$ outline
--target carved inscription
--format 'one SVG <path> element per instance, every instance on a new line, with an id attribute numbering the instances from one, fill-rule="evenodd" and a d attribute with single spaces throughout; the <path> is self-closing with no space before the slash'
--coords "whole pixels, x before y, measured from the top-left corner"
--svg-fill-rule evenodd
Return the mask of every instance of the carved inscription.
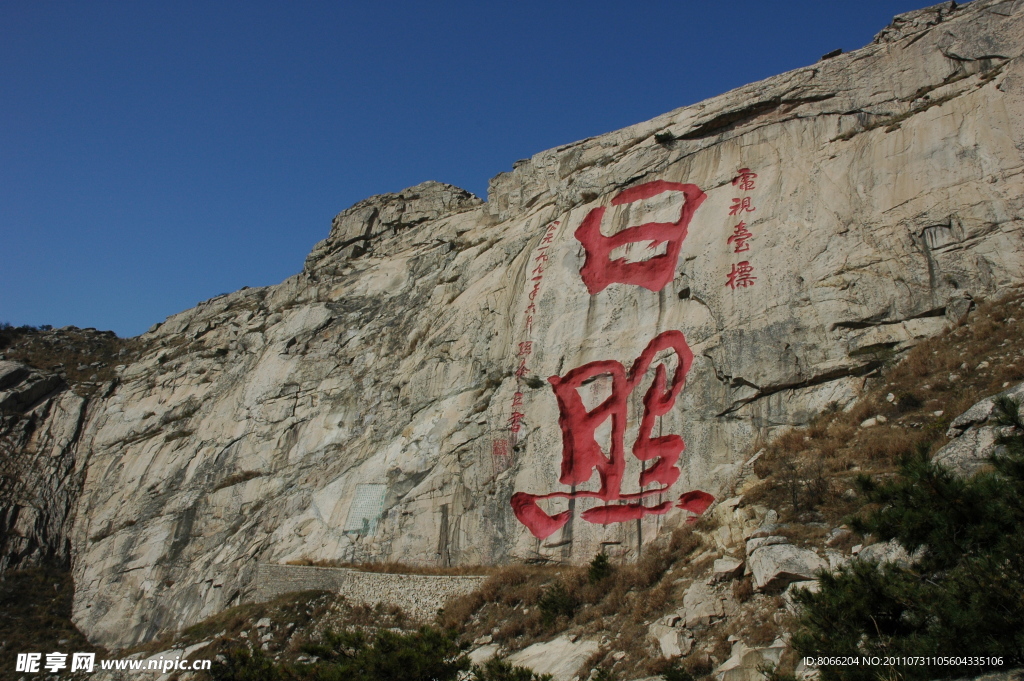
<path id="1" fill-rule="evenodd" d="M 584 247 L 586 258 L 580 274 L 590 294 L 594 295 L 613 283 L 637 285 L 653 291 L 660 291 L 674 278 L 680 250 L 693 214 L 707 197 L 696 185 L 659 181 L 653 181 L 623 191 L 612 199 L 611 206 L 619 206 L 650 199 L 668 192 L 678 192 L 683 196 L 683 201 L 678 218 L 673 222 L 651 222 L 627 228 L 611 236 L 601 234 L 601 224 L 607 209 L 602 207 L 592 209 L 575 232 L 575 236 Z M 612 258 L 613 251 L 626 245 L 645 243 L 654 251 L 665 245 L 665 252 L 637 262 L 630 262 L 623 258 Z"/>

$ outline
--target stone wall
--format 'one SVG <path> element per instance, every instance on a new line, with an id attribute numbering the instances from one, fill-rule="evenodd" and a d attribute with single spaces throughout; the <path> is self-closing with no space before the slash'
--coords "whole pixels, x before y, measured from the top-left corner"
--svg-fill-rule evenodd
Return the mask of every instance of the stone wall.
<path id="1" fill-rule="evenodd" d="M 368 604 L 384 603 L 398 606 L 411 616 L 421 620 L 431 620 L 450 598 L 468 593 L 478 588 L 487 577 L 481 576 L 416 575 L 365 572 L 346 568 L 338 568 L 273 564 L 260 564 L 257 569 L 255 601 L 263 602 L 285 593 L 309 590 L 324 590 L 338 592 L 351 601 Z"/>

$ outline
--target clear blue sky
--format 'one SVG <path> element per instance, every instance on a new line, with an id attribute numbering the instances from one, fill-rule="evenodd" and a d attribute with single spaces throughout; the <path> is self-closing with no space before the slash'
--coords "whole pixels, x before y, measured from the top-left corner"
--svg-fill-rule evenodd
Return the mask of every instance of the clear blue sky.
<path id="1" fill-rule="evenodd" d="M 833 48 L 856 49 L 866 44 L 896 14 L 925 6 L 920 0 L 671 2 L 478 2 L 110 1 L 5 0 L 0 5 L 0 323 L 111 328 L 122 336 L 136 335 L 166 317 L 222 292 L 279 282 L 301 270 L 304 257 L 328 232 L 331 217 L 358 200 L 428 180 L 450 182 L 484 197 L 489 178 L 538 151 L 623 127 L 763 78 L 813 63 Z"/>

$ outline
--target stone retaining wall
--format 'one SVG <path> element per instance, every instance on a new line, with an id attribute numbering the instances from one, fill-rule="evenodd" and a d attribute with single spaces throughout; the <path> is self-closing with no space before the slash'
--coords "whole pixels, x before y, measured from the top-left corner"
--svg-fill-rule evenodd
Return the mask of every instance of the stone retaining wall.
<path id="1" fill-rule="evenodd" d="M 416 575 L 364 572 L 347 568 L 339 568 L 269 564 L 258 564 L 257 569 L 255 602 L 263 602 L 285 593 L 308 590 L 325 590 L 339 593 L 351 601 L 370 605 L 382 603 L 398 606 L 412 617 L 427 621 L 432 620 L 448 599 L 471 592 L 479 587 L 487 577 L 480 576 Z"/>

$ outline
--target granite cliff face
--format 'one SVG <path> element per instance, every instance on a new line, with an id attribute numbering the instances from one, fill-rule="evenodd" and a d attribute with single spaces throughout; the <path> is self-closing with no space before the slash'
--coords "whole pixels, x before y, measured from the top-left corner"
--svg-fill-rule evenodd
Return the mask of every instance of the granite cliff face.
<path id="1" fill-rule="evenodd" d="M 457 188 L 433 182 L 363 201 L 339 215 L 300 273 L 277 286 L 223 295 L 164 321 L 139 339 L 147 350 L 84 404 L 61 392 L 37 405 L 22 405 L 51 437 L 38 445 L 81 474 L 54 481 L 67 521 L 39 542 L 68 542 L 76 582 L 75 619 L 87 636 L 109 647 L 145 640 L 164 628 L 187 625 L 252 595 L 257 563 L 307 559 L 392 560 L 447 565 L 541 559 L 586 562 L 602 547 L 631 557 L 665 525 L 677 525 L 726 493 L 758 440 L 856 396 L 868 374 L 895 352 L 939 330 L 978 298 L 1024 282 L 1024 243 L 1024 1 L 977 0 L 959 8 L 943 5 L 902 16 L 865 47 L 615 132 L 538 154 L 491 181 L 487 203 Z"/>

